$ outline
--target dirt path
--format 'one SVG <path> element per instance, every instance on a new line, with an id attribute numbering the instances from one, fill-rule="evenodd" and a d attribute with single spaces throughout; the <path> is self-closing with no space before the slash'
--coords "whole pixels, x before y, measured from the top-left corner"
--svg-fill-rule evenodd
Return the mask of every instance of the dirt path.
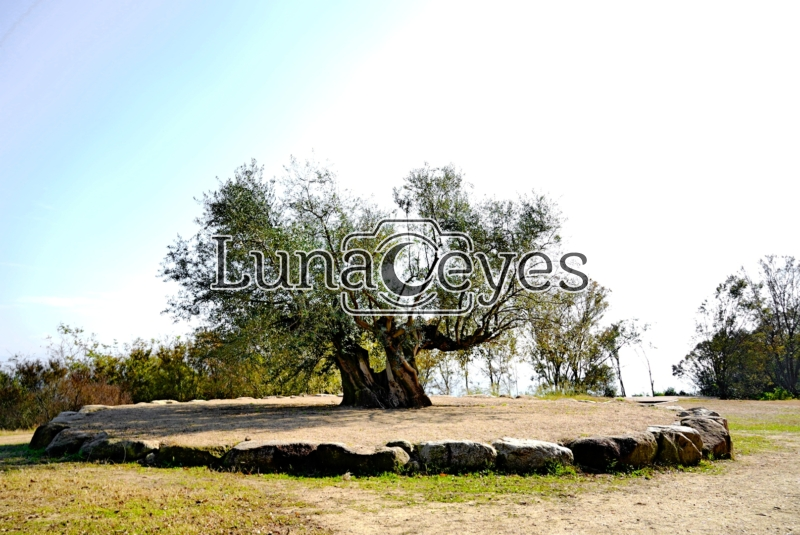
<path id="1" fill-rule="evenodd" d="M 783 436 L 784 449 L 744 456 L 735 461 L 722 463 L 721 473 L 659 473 L 650 479 L 636 478 L 625 481 L 620 489 L 606 486 L 569 495 L 545 497 L 537 495 L 502 498 L 495 503 L 420 503 L 409 505 L 381 497 L 377 493 L 343 485 L 304 493 L 304 499 L 325 511 L 318 519 L 336 533 L 349 534 L 469 534 L 473 533 L 520 534 L 581 533 L 596 534 L 643 533 L 663 534 L 686 533 L 719 534 L 779 534 L 800 533 L 800 440 Z"/>

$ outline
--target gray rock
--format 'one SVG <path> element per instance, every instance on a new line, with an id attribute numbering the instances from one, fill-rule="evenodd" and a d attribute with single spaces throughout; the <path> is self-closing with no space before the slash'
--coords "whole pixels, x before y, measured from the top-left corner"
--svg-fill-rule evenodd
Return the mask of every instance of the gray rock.
<path id="1" fill-rule="evenodd" d="M 386 443 L 386 447 L 398 447 L 404 450 L 409 456 L 413 458 L 416 454 L 414 445 L 410 442 L 405 440 L 395 440 Z"/>
<path id="2" fill-rule="evenodd" d="M 572 451 L 575 463 L 585 468 L 592 470 L 606 470 L 618 464 L 620 456 L 619 446 L 611 437 L 597 436 L 591 436 L 593 437 L 579 438 L 564 445 Z"/>
<path id="3" fill-rule="evenodd" d="M 180 403 L 174 400 L 154 400 L 150 402 L 150 404 L 157 405 L 162 405 L 176 404 Z"/>
<path id="4" fill-rule="evenodd" d="M 565 465 L 572 464 L 573 460 L 572 450 L 554 443 L 535 440 L 525 440 L 505 437 L 492 444 L 497 453 L 496 465 L 498 469 L 512 472 L 525 473 L 539 471 L 554 463 Z"/>
<path id="5" fill-rule="evenodd" d="M 28 446 L 32 449 L 41 449 L 46 448 L 61 431 L 70 428 L 67 424 L 51 422 L 38 426 Z"/>
<path id="6" fill-rule="evenodd" d="M 409 462 L 409 456 L 403 449 L 395 447 L 379 448 L 373 451 L 360 451 L 351 449 L 341 443 L 327 443 L 319 444 L 306 442 L 248 441 L 236 445 L 225 457 L 224 466 L 247 472 L 287 472 L 310 473 L 334 473 L 338 474 L 348 472 L 361 474 L 389 472 L 397 471 Z"/>
<path id="7" fill-rule="evenodd" d="M 405 472 L 409 474 L 415 474 L 421 471 L 421 466 L 418 461 L 412 460 L 405 465 Z"/>
<path id="8" fill-rule="evenodd" d="M 636 468 L 651 465 L 656 457 L 658 449 L 658 445 L 654 435 L 648 432 L 641 432 L 611 438 L 619 445 L 620 455 L 619 461 L 624 465 Z"/>
<path id="9" fill-rule="evenodd" d="M 656 461 L 662 464 L 690 466 L 699 463 L 702 457 L 702 441 L 699 439 L 700 447 L 698 448 L 695 442 L 684 433 L 679 430 L 683 429 L 687 429 L 699 438 L 699 434 L 693 429 L 680 426 L 652 426 L 647 429 L 656 437 L 658 445 L 658 452 L 656 456 Z"/>
<path id="10" fill-rule="evenodd" d="M 84 443 L 79 452 L 81 456 L 87 460 L 104 460 L 118 462 L 130 462 L 139 460 L 158 451 L 160 444 L 156 441 L 141 440 L 137 439 L 131 440 L 118 439 L 105 436 Z"/>
<path id="11" fill-rule="evenodd" d="M 313 470 L 311 455 L 316 449 L 317 443 L 301 442 L 269 441 L 248 441 L 237 444 L 229 451 L 224 460 L 224 466 L 246 472 L 259 472 L 263 473 L 280 472 L 309 472 Z"/>
<path id="12" fill-rule="evenodd" d="M 733 446 L 729 432 L 725 425 L 716 418 L 705 417 L 707 418 L 691 417 L 681 419 L 681 425 L 693 428 L 700 434 L 702 441 L 702 453 L 704 457 L 727 458 L 731 455 Z"/>
<path id="13" fill-rule="evenodd" d="M 103 437 L 108 436 L 103 432 L 89 431 L 67 428 L 57 434 L 45 449 L 45 454 L 51 457 L 58 457 L 69 454 L 75 454 L 79 452 L 84 443 Z"/>
<path id="14" fill-rule="evenodd" d="M 164 466 L 206 466 L 215 467 L 221 465 L 223 459 L 230 448 L 223 446 L 191 446 L 176 444 L 161 444 L 156 459 L 158 464 Z"/>
<path id="15" fill-rule="evenodd" d="M 154 465 L 156 462 L 156 457 L 155 453 L 149 453 L 139 462 L 142 464 L 148 466 Z"/>
<path id="16" fill-rule="evenodd" d="M 702 437 L 698 431 L 690 427 L 677 424 L 671 425 L 655 425 L 649 426 L 647 430 L 655 435 L 661 432 L 661 430 L 669 430 L 683 434 L 687 438 L 694 444 L 698 451 L 702 451 L 703 447 Z"/>
<path id="17" fill-rule="evenodd" d="M 482 443 L 471 441 L 444 441 L 421 442 L 417 447 L 421 465 L 428 470 L 437 470 L 457 472 L 474 471 L 490 468 L 494 466 L 497 454 L 493 447 Z"/>
<path id="18" fill-rule="evenodd" d="M 654 434 L 645 432 L 621 436 L 610 437 L 598 436 L 577 439 L 566 444 L 573 454 L 576 463 L 587 469 L 602 471 L 624 466 L 639 467 L 651 464 L 655 459 L 658 450 L 658 446 Z"/>
<path id="19" fill-rule="evenodd" d="M 372 452 L 366 451 L 358 451 L 347 448 L 344 444 L 332 443 L 330 444 L 319 444 L 312 456 L 315 465 L 318 471 L 324 473 L 340 473 L 349 472 L 359 474 L 369 474 L 398 471 L 409 462 L 410 456 L 400 447 L 387 447 L 379 448 Z"/>

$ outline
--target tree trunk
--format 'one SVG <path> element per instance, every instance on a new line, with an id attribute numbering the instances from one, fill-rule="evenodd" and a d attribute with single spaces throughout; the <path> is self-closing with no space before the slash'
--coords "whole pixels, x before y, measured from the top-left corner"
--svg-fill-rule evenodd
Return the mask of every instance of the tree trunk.
<path id="1" fill-rule="evenodd" d="M 370 367 L 368 351 L 356 343 L 347 341 L 336 344 L 336 364 L 340 372 L 343 392 L 342 406 L 353 406 L 369 408 L 390 408 L 388 385 L 384 374 L 375 373 Z"/>
<path id="2" fill-rule="evenodd" d="M 432 402 L 425 392 L 419 381 L 418 374 L 413 353 L 408 350 L 404 351 L 401 340 L 394 343 L 384 343 L 387 358 L 386 377 L 388 385 L 388 405 L 393 408 L 419 408 L 431 406 Z"/>
<path id="3" fill-rule="evenodd" d="M 613 354 L 612 357 L 621 391 L 621 397 L 627 397 L 623 381 L 621 375 L 621 365 L 618 354 Z"/>

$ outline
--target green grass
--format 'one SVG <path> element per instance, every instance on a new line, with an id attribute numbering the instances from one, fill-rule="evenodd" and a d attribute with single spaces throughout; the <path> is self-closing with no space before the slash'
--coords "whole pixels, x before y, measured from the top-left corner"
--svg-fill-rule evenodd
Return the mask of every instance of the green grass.
<path id="1" fill-rule="evenodd" d="M 729 427 L 731 431 L 741 431 L 751 433 L 779 433 L 800 434 L 800 424 L 775 422 L 753 421 L 738 421 L 736 422 L 729 422 Z"/>
<path id="2" fill-rule="evenodd" d="M 773 451 L 783 449 L 776 435 L 785 434 L 793 435 L 800 434 L 800 414 L 786 413 L 782 414 L 765 415 L 758 418 L 729 418 L 729 427 L 734 446 L 734 455 L 747 455 L 756 454 L 763 451 Z"/>
<path id="3" fill-rule="evenodd" d="M 722 473 L 724 463 L 703 461 L 696 467 L 652 467 L 622 470 L 608 474 L 590 474 L 581 472 L 570 466 L 553 469 L 547 474 L 520 475 L 499 473 L 489 471 L 471 474 L 400 475 L 392 473 L 363 477 L 351 476 L 348 481 L 340 477 L 309 477 L 280 474 L 268 474 L 256 476 L 266 481 L 279 481 L 293 484 L 296 489 L 332 487 L 344 488 L 353 487 L 374 492 L 385 498 L 407 505 L 418 505 L 432 502 L 449 503 L 489 503 L 504 500 L 525 501 L 574 496 L 580 492 L 614 490 L 641 479 L 650 479 L 665 473 L 682 472 Z"/>
<path id="4" fill-rule="evenodd" d="M 45 533 L 94 534 L 127 533 L 202 534 L 225 533 L 325 533 L 308 515 L 298 512 L 310 507 L 278 485 L 264 486 L 254 485 L 252 480 L 240 474 L 217 472 L 203 468 L 183 469 L 149 469 L 135 464 L 111 465 L 69 462 L 49 462 L 24 445 L 0 446 L 0 532 L 41 534 Z"/>

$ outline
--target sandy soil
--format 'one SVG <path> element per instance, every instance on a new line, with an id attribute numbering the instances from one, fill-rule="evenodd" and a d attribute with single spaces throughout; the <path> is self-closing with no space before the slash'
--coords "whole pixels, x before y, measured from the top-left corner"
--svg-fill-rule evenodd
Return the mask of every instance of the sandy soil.
<path id="1" fill-rule="evenodd" d="M 345 483 L 335 487 L 304 491 L 303 498 L 321 509 L 320 521 L 337 533 L 358 535 L 376 533 L 384 535 L 417 533 L 434 534 L 462 533 L 533 534 L 567 533 L 596 534 L 646 533 L 659 534 L 688 533 L 717 534 L 800 534 L 800 433 L 775 431 L 760 434 L 772 441 L 772 448 L 749 455 L 737 455 L 735 460 L 716 462 L 717 473 L 661 472 L 648 479 L 640 477 L 615 482 L 611 476 L 595 476 L 597 484 L 588 489 L 551 496 L 539 494 L 504 496 L 494 502 L 438 503 L 417 503 L 408 505 Z M 761 402 L 704 400 L 688 405 L 702 405 L 719 411 L 733 423 L 788 422 L 796 426 L 800 419 L 800 402 L 765 403 Z M 636 407 L 640 411 L 656 417 L 654 410 Z M 620 410 L 623 406 L 615 404 L 613 409 Z M 734 430 L 734 450 L 737 434 Z"/>
<path id="2" fill-rule="evenodd" d="M 644 429 L 651 424 L 672 423 L 674 412 L 660 408 L 643 407 L 634 403 L 619 401 L 604 403 L 581 402 L 570 399 L 547 401 L 529 398 L 460 398 L 433 396 L 434 406 L 421 410 L 369 410 L 336 407 L 340 400 L 336 397 L 307 397 L 198 402 L 163 405 L 143 404 L 113 407 L 90 414 L 72 425 L 105 431 L 113 436 L 149 438 L 190 445 L 236 444 L 248 437 L 252 440 L 298 440 L 340 442 L 356 447 L 375 447 L 397 438 L 414 442 L 442 439 L 468 439 L 489 442 L 504 436 L 556 441 L 594 434 L 617 434 Z"/>
<path id="3" fill-rule="evenodd" d="M 341 534 L 406 534 L 410 533 L 443 534 L 461 533 L 532 534 L 566 533 L 607 534 L 628 533 L 777 534 L 800 533 L 800 441 L 793 441 L 787 450 L 743 457 L 736 461 L 726 463 L 722 474 L 692 473 L 673 473 L 657 474 L 649 480 L 639 478 L 632 480 L 619 489 L 601 489 L 548 498 L 515 496 L 513 500 L 501 499 L 494 503 L 434 503 L 401 506 L 374 493 L 354 488 L 329 488 L 304 493 L 304 499 L 327 511 L 319 517 L 322 524 Z"/>

